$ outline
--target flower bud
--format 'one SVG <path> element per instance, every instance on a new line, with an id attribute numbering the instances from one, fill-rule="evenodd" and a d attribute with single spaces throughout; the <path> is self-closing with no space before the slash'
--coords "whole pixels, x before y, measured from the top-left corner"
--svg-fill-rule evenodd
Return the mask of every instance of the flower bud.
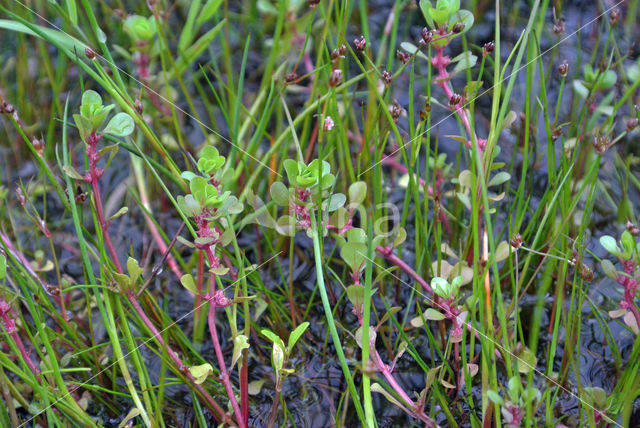
<path id="1" fill-rule="evenodd" d="M 453 26 L 452 31 L 454 34 L 458 34 L 462 32 L 464 30 L 465 26 L 466 25 L 462 22 L 458 22 Z"/>
<path id="2" fill-rule="evenodd" d="M 610 13 L 609 16 L 611 25 L 614 26 L 616 25 L 619 20 L 620 20 L 621 14 L 620 10 L 618 8 L 614 8 Z"/>
<path id="3" fill-rule="evenodd" d="M 326 116 L 323 123 L 323 129 L 326 133 L 327 132 L 331 131 L 334 127 L 335 125 L 333 120 L 330 116 Z"/>
<path id="4" fill-rule="evenodd" d="M 556 21 L 553 27 L 553 32 L 557 35 L 564 33 L 565 29 L 565 27 L 564 20 L 560 19 Z"/>
<path id="5" fill-rule="evenodd" d="M 421 40 L 424 44 L 428 44 L 432 41 L 433 37 L 433 32 L 428 29 L 425 26 L 421 31 Z"/>
<path id="6" fill-rule="evenodd" d="M 449 101 L 449 103 L 450 107 L 454 107 L 460 104 L 462 100 L 462 97 L 458 94 L 454 93 L 451 97 Z"/>
<path id="7" fill-rule="evenodd" d="M 491 42 L 485 43 L 483 46 L 483 50 L 482 54 L 484 58 L 485 57 L 493 52 L 495 47 L 495 44 L 492 40 Z"/>
<path id="8" fill-rule="evenodd" d="M 638 236 L 640 233 L 638 226 L 630 221 L 627 221 L 626 228 L 626 230 L 634 236 Z"/>
<path id="9" fill-rule="evenodd" d="M 96 53 L 92 48 L 88 47 L 86 47 L 85 50 L 85 54 L 88 59 L 93 61 L 94 60 L 96 59 Z"/>
<path id="10" fill-rule="evenodd" d="M 42 157 L 44 154 L 44 149 L 45 145 L 43 140 L 33 137 L 31 142 L 34 148 L 38 154 Z"/>
<path id="11" fill-rule="evenodd" d="M 638 119 L 636 118 L 631 118 L 633 119 L 629 119 L 626 124 L 626 132 L 628 133 L 630 132 L 638 126 Z"/>
<path id="12" fill-rule="evenodd" d="M 342 44 L 338 49 L 338 54 L 339 52 L 340 57 L 344 58 L 346 54 L 347 50 L 346 45 Z"/>
<path id="13" fill-rule="evenodd" d="M 517 251 L 522 245 L 522 238 L 520 234 L 518 233 L 517 233 L 511 238 L 510 243 L 513 249 Z"/>
<path id="14" fill-rule="evenodd" d="M 561 76 L 561 77 L 566 78 L 569 70 L 569 66 L 567 61 L 565 59 L 558 67 L 558 71 Z"/>
<path id="15" fill-rule="evenodd" d="M 366 46 L 366 40 L 362 35 L 355 39 L 353 43 L 356 50 L 360 51 L 364 51 L 364 50 Z"/>
<path id="16" fill-rule="evenodd" d="M 608 138 L 605 136 L 597 136 L 593 138 L 592 144 L 594 148 L 598 154 L 604 154 L 608 147 L 609 143 Z"/>
<path id="17" fill-rule="evenodd" d="M 594 278 L 594 273 L 592 269 L 587 266 L 583 264 L 582 263 L 580 270 L 580 274 L 583 280 L 588 283 L 592 282 Z"/>
<path id="18" fill-rule="evenodd" d="M 329 84 L 330 87 L 334 87 L 340 84 L 342 80 L 342 70 L 338 69 L 334 69 L 330 75 Z"/>
<path id="19" fill-rule="evenodd" d="M 15 110 L 11 103 L 10 104 L 5 102 L 4 101 L 0 107 L 0 113 L 12 114 Z"/>
<path id="20" fill-rule="evenodd" d="M 286 83 L 290 83 L 294 81 L 299 77 L 297 75 L 294 71 L 286 76 L 285 77 L 285 81 Z"/>
<path id="21" fill-rule="evenodd" d="M 396 54 L 398 59 L 398 60 L 402 62 L 403 64 L 407 64 L 410 60 L 411 59 L 411 55 L 403 51 L 399 50 L 398 49 Z"/>
<path id="22" fill-rule="evenodd" d="M 389 107 L 389 111 L 395 123 L 397 123 L 399 118 L 404 111 L 404 110 L 397 101 L 394 101 Z"/>
<path id="23" fill-rule="evenodd" d="M 381 77 L 383 82 L 385 86 L 389 86 L 392 80 L 392 75 L 386 70 L 385 69 L 382 73 Z"/>
<path id="24" fill-rule="evenodd" d="M 309 7 L 314 8 L 320 3 L 320 0 L 309 0 L 308 3 Z"/>
<path id="25" fill-rule="evenodd" d="M 139 114 L 142 114 L 143 112 L 143 107 L 142 103 L 140 99 L 136 99 L 134 103 L 135 109 Z"/>

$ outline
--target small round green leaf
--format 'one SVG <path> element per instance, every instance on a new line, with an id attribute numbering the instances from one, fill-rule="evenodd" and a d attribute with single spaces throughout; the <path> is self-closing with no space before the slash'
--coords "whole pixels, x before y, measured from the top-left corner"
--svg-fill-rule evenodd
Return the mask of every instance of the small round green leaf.
<path id="1" fill-rule="evenodd" d="M 120 112 L 113 117 L 109 122 L 103 132 L 115 136 L 120 137 L 124 137 L 130 135 L 134 131 L 135 127 L 134 122 L 130 115 L 124 112 Z"/>

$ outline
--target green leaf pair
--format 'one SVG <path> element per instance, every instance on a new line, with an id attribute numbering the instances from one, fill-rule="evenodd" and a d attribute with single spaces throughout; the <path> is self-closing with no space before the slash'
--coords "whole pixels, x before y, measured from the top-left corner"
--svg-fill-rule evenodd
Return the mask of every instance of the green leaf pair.
<path id="1" fill-rule="evenodd" d="M 625 230 L 622 234 L 620 242 L 622 249 L 618 246 L 616 240 L 612 236 L 606 235 L 601 237 L 599 241 L 604 248 L 610 253 L 618 258 L 629 259 L 635 250 L 640 254 L 640 244 L 637 244 L 633 236 L 630 232 Z"/>
<path id="2" fill-rule="evenodd" d="M 444 29 L 448 35 L 443 37 L 437 36 L 431 43 L 439 47 L 446 45 L 455 37 L 468 31 L 472 26 L 474 22 L 474 18 L 473 13 L 467 10 L 460 9 L 460 0 L 437 0 L 434 7 L 432 2 L 428 0 L 420 0 L 420 7 L 427 23 L 433 29 Z M 457 27 L 460 29 L 453 32 L 455 24 L 462 24 Z"/>
<path id="3" fill-rule="evenodd" d="M 287 374 L 291 372 L 290 370 L 284 370 L 284 364 L 289 357 L 296 343 L 304 333 L 309 326 L 309 322 L 303 322 L 292 332 L 290 333 L 287 346 L 285 346 L 284 341 L 275 333 L 268 329 L 263 329 L 259 332 L 273 343 L 272 354 L 272 365 L 276 374 L 276 377 L 280 383 L 283 374 Z"/>
<path id="4" fill-rule="evenodd" d="M 125 32 L 129 35 L 134 43 L 141 42 L 148 42 L 155 37 L 157 32 L 156 23 L 154 16 L 145 17 L 138 15 L 131 15 L 125 20 L 123 28 Z"/>
<path id="5" fill-rule="evenodd" d="M 335 178 L 330 172 L 330 163 L 317 159 L 306 165 L 302 161 L 297 162 L 291 159 L 284 160 L 284 167 L 287 173 L 288 178 L 291 185 L 299 188 L 310 189 L 320 184 L 321 190 L 326 190 L 333 186 L 335 182 Z"/>
<path id="6" fill-rule="evenodd" d="M 450 283 L 444 278 L 438 277 L 434 277 L 431 282 L 431 287 L 436 295 L 444 299 L 452 299 L 456 297 L 458 293 L 460 287 L 464 281 L 464 276 L 456 276 Z"/>
<path id="7" fill-rule="evenodd" d="M 432 28 L 439 28 L 444 26 L 460 9 L 460 0 L 437 0 L 435 6 L 428 0 L 420 0 L 420 6 L 421 8 L 426 20 Z"/>
<path id="8" fill-rule="evenodd" d="M 79 115 L 74 115 L 75 122 L 83 138 L 85 138 L 93 132 L 97 132 L 104 122 L 109 112 L 114 108 L 113 104 L 105 106 L 100 95 L 96 92 L 92 90 L 88 90 L 83 93 Z M 118 137 L 124 137 L 129 135 L 134 131 L 135 127 L 133 119 L 127 113 L 121 112 L 111 118 L 101 133 L 108 134 Z"/>
<path id="9" fill-rule="evenodd" d="M 205 146 L 200 153 L 200 157 L 197 164 L 199 170 L 204 174 L 209 176 L 213 175 L 224 165 L 225 161 L 225 157 L 220 155 L 218 151 L 215 147 L 211 146 Z"/>
<path id="10" fill-rule="evenodd" d="M 587 63 L 584 67 L 584 79 L 585 86 L 593 92 L 601 90 L 605 90 L 610 88 L 616 83 L 617 79 L 616 73 L 612 70 L 608 70 L 600 72 L 594 69 Z"/>

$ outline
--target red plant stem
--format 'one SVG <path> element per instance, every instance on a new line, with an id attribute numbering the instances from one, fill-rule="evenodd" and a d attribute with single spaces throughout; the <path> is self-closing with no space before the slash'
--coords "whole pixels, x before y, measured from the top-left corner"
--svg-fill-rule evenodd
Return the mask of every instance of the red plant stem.
<path id="1" fill-rule="evenodd" d="M 89 160 L 89 179 L 94 197 L 94 203 L 96 207 L 96 214 L 102 231 L 103 239 L 111 256 L 113 262 L 118 273 L 122 273 L 123 271 L 116 251 L 108 232 L 108 225 L 105 219 L 98 181 L 101 175 L 101 171 L 98 171 L 97 164 L 99 157 L 96 147 L 101 137 L 96 135 L 94 132 L 87 139 L 88 143 L 87 152 L 87 156 Z"/>
<path id="2" fill-rule="evenodd" d="M 396 393 L 409 407 L 414 416 L 421 420 L 425 423 L 425 426 L 431 427 L 435 426 L 431 418 L 426 415 L 421 407 L 411 399 L 402 387 L 397 382 L 393 375 L 389 366 L 383 363 L 379 354 L 375 348 L 372 348 L 375 353 L 375 363 L 377 368 L 383 375 L 391 387 Z M 374 344 L 370 344 L 371 348 Z"/>
<path id="3" fill-rule="evenodd" d="M 231 385 L 229 375 L 221 348 L 216 326 L 215 321 L 216 304 L 211 301 L 208 314 L 208 323 L 213 344 L 220 371 L 220 379 L 224 386 L 234 411 L 239 428 L 245 428 L 246 425 L 238 404 L 235 394 Z M 213 266 L 216 259 L 211 247 L 209 247 L 205 250 L 211 266 Z M 216 292 L 215 279 L 215 275 L 212 273 L 210 277 L 210 292 L 212 296 Z"/>
<path id="4" fill-rule="evenodd" d="M 444 46 L 440 47 L 435 47 L 436 53 L 437 54 L 436 58 L 432 59 L 432 64 L 438 69 L 438 75 L 435 82 L 442 88 L 449 99 L 455 94 L 449 85 L 449 74 L 446 69 L 449 62 L 449 59 L 443 55 Z M 462 102 L 455 104 L 454 109 L 464 126 L 470 138 L 470 142 L 466 145 L 471 148 L 469 143 L 473 141 L 478 141 L 478 140 L 475 134 L 471 129 L 470 122 L 466 110 L 463 109 Z"/>
<path id="5" fill-rule="evenodd" d="M 30 263 L 24 255 L 24 254 L 14 247 L 11 241 L 7 236 L 0 232 L 0 238 L 7 248 L 9 252 L 13 255 L 13 257 L 21 261 L 24 268 L 35 281 L 44 289 L 47 294 L 50 294 L 49 290 L 51 286 L 39 277 L 37 273 L 33 269 Z"/>
<path id="6" fill-rule="evenodd" d="M 636 322 L 636 324 L 640 330 L 640 313 L 637 308 L 633 302 L 630 302 L 629 308 L 633 314 L 635 318 Z"/>
<path id="7" fill-rule="evenodd" d="M 248 383 L 248 350 L 243 350 L 242 365 L 242 369 L 240 373 L 241 406 L 242 416 L 244 422 L 246 426 L 249 426 L 249 405 L 248 398 L 249 394 Z"/>
<path id="8" fill-rule="evenodd" d="M 167 253 L 167 262 L 174 274 L 179 279 L 183 276 L 181 271 L 176 261 L 170 252 L 166 252 L 168 248 L 163 238 L 159 232 L 155 224 L 145 210 L 143 210 L 143 214 L 146 222 L 150 230 L 158 248 L 161 253 Z M 149 206 L 148 198 L 146 192 L 140 192 L 141 201 L 145 207 Z"/>
<path id="9" fill-rule="evenodd" d="M 133 290 L 128 290 L 126 296 L 132 306 L 136 312 L 161 346 L 166 349 L 167 353 L 179 369 L 194 386 L 205 400 L 209 408 L 214 416 L 219 415 L 224 422 L 234 425 L 233 421 L 215 401 L 202 385 L 198 384 L 195 379 L 188 370 L 188 366 L 184 364 L 170 346 L 168 346 L 138 302 Z M 96 206 L 96 214 L 102 230 L 103 238 L 113 260 L 116 269 L 118 273 L 122 273 L 123 271 L 116 252 L 109 235 L 108 230 L 108 225 L 104 218 L 101 196 L 99 191 L 98 180 L 101 174 L 98 170 L 96 164 L 98 159 L 98 155 L 96 151 L 96 146 L 100 138 L 93 133 L 88 139 L 87 155 L 89 159 L 90 168 L 89 175 L 91 185 L 94 196 L 94 202 Z"/>
<path id="10" fill-rule="evenodd" d="M 19 350 L 24 360 L 28 366 L 31 371 L 37 375 L 35 376 L 39 378 L 40 370 L 34 363 L 31 359 L 17 331 L 12 331 L 11 335 Z"/>
<path id="11" fill-rule="evenodd" d="M 416 405 L 404 390 L 397 382 L 393 376 L 388 366 L 382 362 L 381 358 L 377 350 L 374 350 L 375 354 L 376 362 L 375 360 L 376 365 L 394 391 L 399 395 L 401 399 L 413 409 L 415 409 Z"/>
<path id="12" fill-rule="evenodd" d="M 199 320 L 200 314 L 200 310 L 202 305 L 201 300 L 202 302 L 202 292 L 204 272 L 204 255 L 202 251 L 198 251 L 198 269 L 197 288 L 198 294 L 196 295 L 195 306 L 195 318 Z"/>
<path id="13" fill-rule="evenodd" d="M 171 359 L 178 368 L 200 393 L 207 403 L 210 409 L 216 414 L 220 415 L 224 422 L 234 425 L 233 421 L 220 406 L 216 403 L 212 397 L 200 384 L 196 383 L 195 379 L 186 366 L 172 348 L 166 344 L 166 343 L 155 326 L 148 317 L 138 302 L 135 295 L 131 289 L 127 294 L 127 298 L 134 309 L 160 345 L 166 349 L 167 353 Z"/>
<path id="14" fill-rule="evenodd" d="M 385 258 L 393 264 L 397 266 L 411 277 L 422 286 L 424 290 L 433 295 L 433 291 L 428 283 L 419 275 L 408 265 L 402 260 L 393 253 L 391 247 L 378 246 L 376 250 L 381 256 Z"/>

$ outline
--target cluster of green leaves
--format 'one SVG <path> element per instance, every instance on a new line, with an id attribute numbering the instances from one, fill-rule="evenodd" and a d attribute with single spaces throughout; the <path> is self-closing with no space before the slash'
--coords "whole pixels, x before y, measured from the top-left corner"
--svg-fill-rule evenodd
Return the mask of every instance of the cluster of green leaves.
<path id="1" fill-rule="evenodd" d="M 612 255 L 620 259 L 629 260 L 634 257 L 636 263 L 640 263 L 640 244 L 629 231 L 625 230 L 621 236 L 619 247 L 614 237 L 607 235 L 602 236 L 599 241 L 604 248 Z M 612 263 L 607 260 L 603 260 L 603 269 L 608 276 L 615 277 L 608 274 L 611 272 L 605 264 Z"/>
<path id="2" fill-rule="evenodd" d="M 224 170 L 225 158 L 221 156 L 215 147 L 207 146 L 201 152 L 197 165 L 199 170 L 206 178 L 189 171 L 183 172 L 182 177 L 189 181 L 190 194 L 185 196 L 178 196 L 177 201 L 182 212 L 189 217 L 197 217 L 205 213 L 208 220 L 214 220 L 241 213 L 244 207 L 229 190 L 220 190 L 230 187 L 233 174 L 233 169 Z"/>
<path id="3" fill-rule="evenodd" d="M 501 406 L 501 412 L 507 427 L 511 428 L 521 426 L 519 425 L 512 425 L 513 415 L 509 409 L 523 409 L 530 405 L 534 406 L 541 400 L 541 393 L 537 389 L 532 387 L 525 388 L 524 389 L 518 376 L 514 376 L 509 379 L 506 390 L 506 397 L 504 398 L 499 395 L 497 391 L 489 390 L 487 394 L 490 400 Z"/>
<path id="4" fill-rule="evenodd" d="M 613 87 L 617 80 L 617 76 L 614 70 L 608 69 L 603 71 L 599 70 L 594 70 L 590 64 L 585 64 L 583 71 L 584 76 L 583 80 L 574 80 L 573 86 L 576 91 L 583 99 L 587 98 L 588 94 L 609 89 Z"/>
<path id="5" fill-rule="evenodd" d="M 263 329 L 259 332 L 273 344 L 272 348 L 271 361 L 274 372 L 276 376 L 276 389 L 281 390 L 283 379 L 294 371 L 292 369 L 284 368 L 292 352 L 295 345 L 307 329 L 309 326 L 309 322 L 304 322 L 299 325 L 290 333 L 286 347 L 283 340 L 275 333 L 268 329 Z"/>
<path id="6" fill-rule="evenodd" d="M 108 134 L 118 137 L 124 137 L 130 135 L 135 128 L 133 120 L 129 114 L 121 112 L 113 116 L 102 130 L 98 131 L 104 124 L 109 113 L 115 106 L 112 104 L 104 106 L 100 95 L 96 92 L 92 90 L 88 90 L 83 93 L 80 110 L 80 114 L 74 114 L 73 116 L 81 136 L 85 142 L 87 137 L 94 132 L 98 134 Z"/>
<path id="7" fill-rule="evenodd" d="M 435 294 L 444 299 L 448 300 L 455 299 L 458 295 L 459 289 L 463 284 L 464 280 L 463 276 L 459 275 L 459 276 L 454 277 L 450 283 L 447 279 L 440 277 L 434 277 L 431 282 L 431 286 Z"/>
<path id="8" fill-rule="evenodd" d="M 332 193 L 332 189 L 335 183 L 335 177 L 330 171 L 330 166 L 328 162 L 317 159 L 307 165 L 303 162 L 289 159 L 284 161 L 284 166 L 290 186 L 278 181 L 274 182 L 270 188 L 270 194 L 273 201 L 279 206 L 293 208 L 297 206 L 304 207 L 309 210 L 317 210 L 319 204 L 322 204 L 323 212 L 325 219 L 327 214 L 335 211 L 342 207 L 346 201 L 346 195 L 339 193 Z M 301 226 L 295 212 L 290 212 L 276 220 L 276 230 L 282 234 L 292 237 L 298 229 L 305 229 L 310 235 L 310 228 Z"/>
<path id="9" fill-rule="evenodd" d="M 436 0 L 435 5 L 430 0 L 420 0 L 420 8 L 427 23 L 433 30 L 443 30 L 447 33 L 446 37 L 438 38 L 436 37 L 433 42 L 437 46 L 443 46 L 449 43 L 454 38 L 464 33 L 470 29 L 474 22 L 474 17 L 472 12 L 460 8 L 460 0 Z M 462 24 L 464 27 L 458 32 L 454 34 L 453 29 L 456 24 Z"/>
<path id="10" fill-rule="evenodd" d="M 128 34 L 132 41 L 134 46 L 138 46 L 142 43 L 146 44 L 152 41 L 157 34 L 156 21 L 154 16 L 145 17 L 133 14 L 127 17 L 127 18 L 124 22 L 123 27 L 124 31 Z"/>

